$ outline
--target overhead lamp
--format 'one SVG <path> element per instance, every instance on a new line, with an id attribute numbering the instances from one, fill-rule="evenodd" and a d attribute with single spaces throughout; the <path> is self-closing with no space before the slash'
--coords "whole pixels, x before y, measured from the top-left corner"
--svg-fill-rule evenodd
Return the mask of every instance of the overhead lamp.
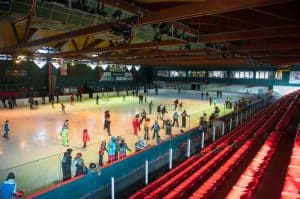
<path id="1" fill-rule="evenodd" d="M 52 62 L 54 61 L 51 62 L 53 66 L 57 69 L 61 66 L 60 65 L 58 62 Z"/>
<path id="2" fill-rule="evenodd" d="M 90 68 L 94 70 L 97 66 L 97 63 L 93 62 L 87 64 Z"/>
<path id="3" fill-rule="evenodd" d="M 127 70 L 130 71 L 132 69 L 132 65 L 126 65 Z"/>
<path id="4" fill-rule="evenodd" d="M 102 64 L 101 66 L 103 70 L 106 70 L 108 68 L 108 64 Z"/>
<path id="5" fill-rule="evenodd" d="M 138 71 L 139 71 L 139 70 L 141 66 L 139 65 L 134 66 L 135 70 Z"/>
<path id="6" fill-rule="evenodd" d="M 44 67 L 46 65 L 47 61 L 45 60 L 33 60 L 33 61 L 40 69 Z"/>

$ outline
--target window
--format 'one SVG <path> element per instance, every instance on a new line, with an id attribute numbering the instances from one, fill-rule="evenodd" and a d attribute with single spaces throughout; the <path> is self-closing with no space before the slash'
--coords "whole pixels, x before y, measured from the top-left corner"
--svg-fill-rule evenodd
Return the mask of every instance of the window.
<path id="1" fill-rule="evenodd" d="M 226 78 L 227 76 L 227 71 L 208 71 L 208 77 L 211 78 Z"/>
<path id="2" fill-rule="evenodd" d="M 170 77 L 186 77 L 186 71 L 170 71 Z"/>
<path id="3" fill-rule="evenodd" d="M 253 72 L 251 71 L 232 71 L 230 77 L 234 79 L 252 79 L 253 77 Z"/>
<path id="4" fill-rule="evenodd" d="M 207 74 L 206 71 L 188 71 L 188 77 L 203 78 L 205 78 Z"/>
<path id="5" fill-rule="evenodd" d="M 271 71 L 256 71 L 256 79 L 274 79 L 275 77 L 275 72 Z"/>
<path id="6" fill-rule="evenodd" d="M 161 71 L 157 71 L 156 74 L 157 76 L 164 77 L 169 77 L 169 71 L 165 70 Z"/>

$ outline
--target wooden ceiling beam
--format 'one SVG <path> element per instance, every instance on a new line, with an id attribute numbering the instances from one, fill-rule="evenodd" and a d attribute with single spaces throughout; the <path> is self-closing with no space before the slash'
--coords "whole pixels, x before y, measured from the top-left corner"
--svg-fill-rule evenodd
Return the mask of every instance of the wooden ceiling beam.
<path id="1" fill-rule="evenodd" d="M 283 50 L 296 49 L 300 49 L 300 42 L 286 42 L 282 41 L 277 43 L 272 43 L 265 41 L 251 41 L 253 42 L 240 46 L 232 46 L 228 47 L 228 51 L 233 52 L 253 51 L 274 50 Z"/>
<path id="2" fill-rule="evenodd" d="M 131 50 L 149 48 L 153 48 L 161 46 L 166 46 L 181 45 L 187 43 L 183 41 L 173 40 L 166 40 L 168 41 L 156 42 L 149 42 L 134 44 L 127 45 L 127 44 L 117 46 L 98 48 L 92 48 L 80 50 L 71 51 L 58 53 L 48 55 L 48 57 L 64 57 L 83 54 L 88 53 L 98 53 L 109 52 L 127 50 Z"/>
<path id="3" fill-rule="evenodd" d="M 199 66 L 203 65 L 208 66 L 237 66 L 248 65 L 238 60 L 240 59 L 212 59 L 208 60 L 176 60 L 170 61 L 172 60 L 162 61 L 157 61 L 145 60 L 141 60 L 137 62 L 136 61 L 132 61 L 122 62 L 124 64 L 138 64 L 150 66 L 195 66 L 195 65 Z"/>
<path id="4" fill-rule="evenodd" d="M 296 35 L 300 35 L 300 26 L 281 26 L 283 27 L 269 28 L 260 29 L 230 32 L 219 33 L 203 35 L 200 38 L 200 42 L 223 42 L 227 41 L 248 40 L 253 39 L 270 38 L 283 37 Z"/>
<path id="5" fill-rule="evenodd" d="M 281 3 L 290 1 L 288 0 L 230 0 L 226 0 L 225 4 L 223 0 L 210 0 L 205 2 L 199 3 L 188 3 L 184 5 L 176 6 L 171 8 L 153 12 L 149 14 L 145 13 L 144 16 L 139 19 L 137 24 L 134 24 L 135 27 L 146 25 L 158 23 L 174 21 L 189 18 L 195 17 L 215 14 L 244 9 L 252 7 L 256 7 Z M 13 46 L 5 48 L 0 49 L 0 52 L 7 52 L 16 50 L 22 48 L 26 48 L 43 45 L 55 41 L 59 41 L 73 38 L 83 36 L 102 33 L 110 31 L 113 23 L 106 23 L 69 32 L 60 34 L 53 36 L 28 42 Z M 130 20 L 124 20 L 120 22 L 127 24 L 130 24 Z"/>
<path id="6" fill-rule="evenodd" d="M 250 0 L 252 1 L 246 0 L 226 0 L 226 2 L 223 0 L 209 0 L 204 2 L 198 3 L 188 3 L 183 5 L 175 6 L 170 8 L 155 12 L 154 11 L 155 15 L 148 16 L 146 15 L 140 19 L 140 23 L 144 25 L 149 24 L 165 22 L 172 21 L 180 20 L 195 17 L 216 14 L 233 11 L 250 8 L 253 7 L 257 7 L 287 2 L 290 0 Z"/>

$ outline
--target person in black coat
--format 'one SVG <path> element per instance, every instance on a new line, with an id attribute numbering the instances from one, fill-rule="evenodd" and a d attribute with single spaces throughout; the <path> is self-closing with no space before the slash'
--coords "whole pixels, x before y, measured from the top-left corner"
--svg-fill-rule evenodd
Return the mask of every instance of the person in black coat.
<path id="1" fill-rule="evenodd" d="M 70 148 L 68 148 L 66 152 L 65 151 L 64 156 L 62 160 L 62 167 L 63 177 L 63 181 L 69 180 L 71 177 L 71 169 L 72 155 L 71 157 L 72 149 Z"/>
<path id="2" fill-rule="evenodd" d="M 181 113 L 182 121 L 182 127 L 185 128 L 186 128 L 186 117 L 190 117 L 189 116 L 186 112 L 186 110 L 185 110 Z"/>

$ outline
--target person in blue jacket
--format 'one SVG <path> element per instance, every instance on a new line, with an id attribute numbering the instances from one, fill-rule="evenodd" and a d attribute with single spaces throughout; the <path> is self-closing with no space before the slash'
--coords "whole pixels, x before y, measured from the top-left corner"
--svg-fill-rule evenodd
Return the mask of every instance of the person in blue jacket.
<path id="1" fill-rule="evenodd" d="M 153 134 L 152 139 L 154 139 L 156 135 L 157 139 L 159 137 L 159 133 L 160 127 L 157 120 L 156 120 L 154 125 L 153 125 L 151 130 L 153 130 Z"/>
<path id="2" fill-rule="evenodd" d="M 0 189 L 1 196 L 0 198 L 3 199 L 9 199 L 13 198 L 16 193 L 16 189 L 17 185 L 16 184 L 15 177 L 14 173 L 10 172 L 7 177 L 5 181 L 1 184 Z"/>
<path id="3" fill-rule="evenodd" d="M 116 138 L 113 136 L 110 141 L 109 141 L 107 146 L 108 156 L 108 163 L 113 163 L 111 162 L 115 161 L 115 156 L 117 147 L 116 144 Z"/>
<path id="4" fill-rule="evenodd" d="M 10 121 L 6 120 L 4 126 L 3 125 L 4 132 L 3 136 L 4 138 L 8 138 L 9 126 L 8 122 Z"/>

